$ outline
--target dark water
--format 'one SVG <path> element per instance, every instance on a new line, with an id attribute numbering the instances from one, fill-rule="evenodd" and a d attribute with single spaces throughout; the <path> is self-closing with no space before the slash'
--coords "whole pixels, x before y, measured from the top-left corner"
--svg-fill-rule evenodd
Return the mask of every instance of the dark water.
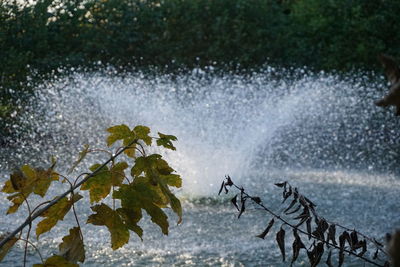
<path id="1" fill-rule="evenodd" d="M 237 183 L 248 188 L 249 192 L 260 196 L 273 209 L 280 210 L 280 192 L 273 186 L 274 182 L 288 180 L 317 204 L 319 213 L 330 221 L 342 223 L 350 228 L 354 227 L 381 240 L 386 232 L 400 226 L 400 181 L 397 175 L 399 163 L 399 120 L 390 111 L 375 107 L 372 102 L 384 94 L 382 77 L 376 77 L 377 83 L 371 82 L 361 74 L 339 77 L 322 73 L 312 75 L 299 69 L 294 76 L 286 77 L 283 70 L 268 68 L 263 72 L 248 76 L 215 74 L 211 71 L 194 70 L 189 74 L 178 76 L 163 76 L 149 77 L 141 73 L 118 76 L 109 69 L 96 73 L 77 72 L 73 75 L 50 82 L 44 82 L 24 114 L 19 114 L 22 119 L 14 128 L 21 133 L 21 137 L 13 147 L 3 148 L 1 169 L 8 169 L 26 162 L 37 165 L 47 162 L 51 154 L 56 155 L 62 165 L 71 161 L 86 142 L 93 147 L 104 147 L 105 129 L 111 125 L 123 123 L 133 126 L 139 124 L 147 125 L 153 130 L 178 136 L 177 151 L 164 155 L 184 178 L 183 189 L 178 192 L 184 203 L 184 222 L 176 227 L 172 217 L 169 237 L 162 236 L 158 228 L 144 221 L 145 234 L 143 243 L 136 237 L 123 249 L 113 252 L 109 246 L 109 237 L 106 229 L 85 226 L 85 240 L 88 252 L 86 266 L 288 266 L 283 263 L 273 235 L 264 240 L 253 237 L 261 232 L 269 220 L 269 216 L 251 207 L 238 221 L 234 208 L 229 205 L 229 197 L 216 197 L 219 186 L 225 174 L 230 174 Z M 45 255 L 54 252 L 66 231 L 61 227 L 41 238 L 40 243 Z M 24 219 L 17 216 L 2 216 L 0 231 L 11 230 L 11 226 Z M 17 248 L 4 261 L 5 266 L 19 264 L 22 260 L 21 250 Z M 305 254 L 301 256 L 298 266 L 309 266 Z M 83 164 L 82 169 L 102 157 L 97 155 Z M 348 266 L 361 266 L 360 261 L 346 260 Z M 80 213 L 84 222 L 89 211 L 81 207 Z M 5 213 L 8 201 L 2 200 L 0 212 Z M 38 257 L 32 251 L 31 262 L 38 262 Z M 288 242 L 287 257 L 291 257 L 291 248 Z M 72 218 L 66 218 L 65 224 L 73 222 Z M 64 190 L 56 187 L 55 192 Z"/>

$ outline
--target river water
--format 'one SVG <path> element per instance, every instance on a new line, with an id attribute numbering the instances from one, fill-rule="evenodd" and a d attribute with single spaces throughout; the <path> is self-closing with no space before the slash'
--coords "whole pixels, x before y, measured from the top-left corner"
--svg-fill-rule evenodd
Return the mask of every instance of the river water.
<path id="1" fill-rule="evenodd" d="M 131 238 L 131 242 L 118 251 L 112 251 L 109 244 L 109 236 L 105 228 L 86 225 L 84 231 L 87 252 L 85 266 L 289 266 L 283 263 L 273 234 L 264 240 L 254 237 L 264 229 L 271 217 L 254 207 L 249 207 L 240 219 L 229 201 L 232 195 L 216 196 L 225 174 L 229 174 L 237 184 L 244 186 L 249 193 L 260 196 L 265 204 L 275 210 L 280 210 L 281 192 L 273 183 L 287 180 L 318 205 L 316 210 L 328 220 L 357 229 L 382 241 L 385 234 L 400 226 L 400 218 L 399 139 L 399 119 L 395 117 L 392 110 L 375 107 L 373 101 L 383 95 L 386 89 L 382 77 L 376 76 L 376 83 L 359 73 L 341 76 L 297 70 L 291 71 L 266 67 L 263 71 L 245 75 L 215 73 L 212 69 L 197 69 L 182 75 L 149 75 L 139 72 L 120 74 L 109 68 L 93 73 L 81 71 L 45 82 L 37 88 L 36 95 L 19 116 L 20 122 L 12 126 L 21 138 L 2 151 L 1 170 L 9 170 L 24 163 L 39 166 L 49 162 L 50 155 L 56 155 L 60 166 L 68 166 L 85 143 L 98 148 L 104 148 L 105 130 L 109 126 L 122 123 L 132 126 L 140 124 L 149 126 L 154 131 L 178 136 L 177 151 L 163 154 L 183 179 L 183 188 L 177 191 L 183 203 L 184 215 L 182 225 L 175 225 L 176 218 L 171 214 L 169 236 L 163 236 L 158 228 L 145 219 L 142 224 L 145 231 L 143 243 L 136 237 Z M 68 215 L 60 227 L 36 240 L 45 256 L 55 252 L 62 236 L 68 232 L 63 226 L 73 224 L 73 218 Z M 24 218 L 17 215 L 3 215 L 0 224 L 0 231 L 11 231 Z M 22 247 L 17 245 L 3 261 L 4 266 L 19 265 L 22 261 Z M 104 159 L 104 155 L 96 154 L 85 161 L 77 173 L 96 161 Z M 80 205 L 79 212 L 82 223 L 86 220 L 89 210 Z M 40 263 L 39 259 L 32 249 L 29 254 L 29 263 Z M 307 256 L 302 252 L 297 265 L 308 266 Z M 359 266 L 363 263 L 347 256 L 346 265 Z M 0 213 L 5 214 L 9 202 L 2 198 Z M 287 243 L 287 258 L 291 258 L 291 244 Z M 63 188 L 52 188 L 54 193 L 62 192 Z"/>

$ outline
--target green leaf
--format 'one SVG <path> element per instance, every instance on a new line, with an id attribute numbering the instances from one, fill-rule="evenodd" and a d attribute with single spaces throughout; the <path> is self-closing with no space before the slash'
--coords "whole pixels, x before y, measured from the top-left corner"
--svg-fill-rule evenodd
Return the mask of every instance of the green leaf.
<path id="1" fill-rule="evenodd" d="M 81 186 L 81 190 L 89 190 L 90 200 L 91 203 L 96 202 L 98 202 L 108 196 L 111 190 L 112 184 L 113 182 L 111 173 L 106 165 L 100 171 L 90 178 Z M 101 167 L 101 164 L 95 164 L 88 168 L 92 171 L 94 171 L 100 167 Z"/>
<path id="2" fill-rule="evenodd" d="M 133 130 L 136 135 L 135 139 L 139 139 L 143 140 L 146 145 L 151 145 L 152 141 L 152 138 L 149 136 L 150 130 L 148 127 L 139 125 L 135 127 L 134 130 Z"/>
<path id="3" fill-rule="evenodd" d="M 174 174 L 170 174 L 168 175 L 160 175 L 160 177 L 167 185 L 172 186 L 179 188 L 182 186 L 182 177 L 181 179 L 180 175 Z"/>
<path id="4" fill-rule="evenodd" d="M 6 256 L 9 251 L 18 240 L 17 238 L 13 237 L 3 245 L 0 249 L 0 262 L 2 261 L 5 256 Z M 3 240 L 8 233 L 6 233 L 0 236 L 0 241 Z"/>
<path id="5" fill-rule="evenodd" d="M 136 156 L 136 143 L 130 144 L 136 139 L 133 137 L 128 137 L 123 140 L 123 145 L 126 146 L 130 145 L 130 147 L 124 150 L 124 155 L 125 153 L 128 157 L 135 158 Z"/>
<path id="6" fill-rule="evenodd" d="M 159 138 L 156 142 L 158 146 L 162 146 L 168 149 L 175 150 L 177 149 L 173 146 L 173 145 L 172 141 L 176 141 L 177 139 L 178 138 L 172 135 L 165 135 L 159 132 L 158 131 Z"/>
<path id="7" fill-rule="evenodd" d="M 57 224 L 59 220 L 63 220 L 65 215 L 66 215 L 71 208 L 73 204 L 83 197 L 82 196 L 78 194 L 74 194 L 71 198 L 64 197 L 54 205 L 40 215 L 41 217 L 45 217 L 45 219 L 44 219 L 37 224 L 36 233 L 38 239 L 41 234 L 42 234 L 49 231 Z"/>
<path id="8" fill-rule="evenodd" d="M 53 255 L 53 256 L 47 259 L 46 260 L 44 264 L 34 264 L 33 267 L 79 267 L 79 265 L 74 263 L 69 262 L 68 260 L 61 256 L 57 255 Z"/>
<path id="9" fill-rule="evenodd" d="M 89 216 L 87 223 L 90 223 L 96 225 L 106 226 L 111 234 L 111 246 L 113 250 L 117 249 L 128 243 L 130 234 L 128 228 L 123 222 L 118 213 L 103 203 L 90 208 L 96 213 Z"/>
<path id="10" fill-rule="evenodd" d="M 107 144 L 108 146 L 112 146 L 115 142 L 119 140 L 123 140 L 127 138 L 131 137 L 135 138 L 134 134 L 129 128 L 129 127 L 124 124 L 120 125 L 119 125 L 108 128 L 107 130 L 110 134 L 107 138 Z"/>
<path id="11" fill-rule="evenodd" d="M 63 237 L 63 242 L 59 245 L 59 249 L 62 257 L 63 257 L 70 262 L 76 263 L 79 262 L 77 261 L 84 262 L 85 258 L 85 251 L 84 246 L 79 227 L 75 227 L 69 230 L 69 235 Z"/>
<path id="12" fill-rule="evenodd" d="M 118 208 L 117 211 L 124 223 L 127 227 L 130 230 L 136 233 L 140 238 L 143 242 L 142 235 L 143 237 L 143 229 L 139 226 L 137 224 L 140 220 L 142 217 L 142 212 L 140 208 L 132 209 L 122 208 Z"/>
<path id="13" fill-rule="evenodd" d="M 59 174 L 55 172 L 51 169 L 45 170 L 38 168 L 40 169 L 36 169 L 36 180 L 33 192 L 38 195 L 42 197 L 44 197 L 52 181 L 58 181 L 59 179 Z"/>
<path id="14" fill-rule="evenodd" d="M 89 145 L 85 144 L 84 147 L 84 149 L 79 153 L 79 157 L 78 158 L 73 164 L 68 172 L 69 173 L 71 173 L 79 164 L 86 156 L 89 152 Z"/>
<path id="15" fill-rule="evenodd" d="M 134 182 L 128 185 L 122 185 L 118 191 L 114 191 L 113 197 L 121 200 L 121 204 L 122 208 L 131 209 L 144 209 L 150 216 L 152 221 L 158 225 L 161 229 L 163 233 L 167 235 L 169 226 L 166 214 L 162 211 L 161 207 L 165 207 L 168 202 L 168 198 L 163 193 L 159 185 L 151 185 L 149 177 L 137 177 Z"/>

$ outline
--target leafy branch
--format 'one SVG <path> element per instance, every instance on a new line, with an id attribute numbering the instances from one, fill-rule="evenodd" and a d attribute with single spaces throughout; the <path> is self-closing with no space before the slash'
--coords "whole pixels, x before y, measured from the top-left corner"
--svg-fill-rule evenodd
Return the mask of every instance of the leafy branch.
<path id="1" fill-rule="evenodd" d="M 86 223 L 107 227 L 111 236 L 111 247 L 115 250 L 128 243 L 132 231 L 142 239 L 143 229 L 137 224 L 142 218 L 143 209 L 151 218 L 152 222 L 159 226 L 163 234 L 168 234 L 169 225 L 167 216 L 162 209 L 170 207 L 178 217 L 178 225 L 182 220 L 182 208 L 179 200 L 174 194 L 171 187 L 181 187 L 182 181 L 180 177 L 159 154 L 147 154 L 146 151 L 156 139 L 156 145 L 167 149 L 176 150 L 172 142 L 177 140 L 175 136 L 158 133 L 158 137 L 150 137 L 150 128 L 143 126 L 137 126 L 132 129 L 125 125 L 118 125 L 108 129 L 107 145 L 111 147 L 117 142 L 122 142 L 123 147 L 118 147 L 114 153 L 103 149 L 91 149 L 86 145 L 68 171 L 70 175 L 89 153 L 104 152 L 112 156 L 103 163 L 94 164 L 89 168 L 91 172 L 80 174 L 74 179 L 55 171 L 56 163 L 53 159 L 52 165 L 46 170 L 25 165 L 13 172 L 2 188 L 2 192 L 9 194 L 8 199 L 12 204 L 6 214 L 14 214 L 24 202 L 27 206 L 28 215 L 25 221 L 13 231 L 5 235 L 0 236 L 0 262 L 19 239 L 25 241 L 24 257 L 23 261 L 25 267 L 26 261 L 28 244 L 35 248 L 43 262 L 34 266 L 62 265 L 77 266 L 77 262 L 85 262 L 84 236 L 75 207 L 76 203 L 84 197 L 77 191 L 89 191 L 89 203 L 96 205 L 90 206 L 93 213 L 87 219 Z M 43 218 L 36 226 L 36 238 L 48 232 L 72 210 L 76 225 L 69 230 L 69 234 L 62 238 L 62 242 L 59 246 L 59 253 L 44 260 L 37 247 L 29 240 L 33 221 L 39 217 Z M 32 208 L 28 198 L 32 193 L 43 197 L 48 196 L 48 189 L 53 182 L 67 183 L 70 187 L 64 193 L 43 202 Z M 112 199 L 112 208 L 102 201 L 110 194 Z M 116 161 L 124 153 L 129 161 Z M 26 237 L 22 238 L 22 230 L 28 226 Z M 131 179 L 126 176 L 125 171 L 129 166 Z M 19 234 L 18 238 L 14 237 Z"/>
<path id="2" fill-rule="evenodd" d="M 382 267 L 390 265 L 388 260 L 377 261 L 380 253 L 387 260 L 388 254 L 383 245 L 375 239 L 367 236 L 355 230 L 352 230 L 337 223 L 332 223 L 317 214 L 316 209 L 316 205 L 304 195 L 300 194 L 297 188 L 291 186 L 288 182 L 276 183 L 277 187 L 282 188 L 282 204 L 291 199 L 290 204 L 284 208 L 283 212 L 279 214 L 266 206 L 262 201 L 260 197 L 249 195 L 243 188 L 236 185 L 228 175 L 222 183 L 219 192 L 219 196 L 224 190 L 227 194 L 231 187 L 239 191 L 231 200 L 231 202 L 239 212 L 238 217 L 239 219 L 246 210 L 246 202 L 250 201 L 263 210 L 273 216 L 261 234 L 256 236 L 264 240 L 275 223 L 281 222 L 280 230 L 276 234 L 276 240 L 282 255 L 283 262 L 286 258 L 285 251 L 285 226 L 291 227 L 293 234 L 293 241 L 292 245 L 293 253 L 291 265 L 297 260 L 301 249 L 305 250 L 311 266 L 317 266 L 321 260 L 326 248 L 328 252 L 325 263 L 329 266 L 333 266 L 331 260 L 333 251 L 338 251 L 338 262 L 339 266 L 343 265 L 345 252 L 353 256 L 373 265 Z M 371 259 L 365 255 L 370 246 L 374 247 L 375 252 Z M 304 243 L 299 234 L 308 237 L 309 249 Z M 337 239 L 337 228 L 341 228 L 343 231 Z M 290 223 L 289 219 L 296 221 L 296 223 Z"/>

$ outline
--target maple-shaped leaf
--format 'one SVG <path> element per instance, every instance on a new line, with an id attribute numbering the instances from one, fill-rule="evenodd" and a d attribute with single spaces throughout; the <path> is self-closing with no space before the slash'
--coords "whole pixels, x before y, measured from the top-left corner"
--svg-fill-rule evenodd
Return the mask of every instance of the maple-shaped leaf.
<path id="1" fill-rule="evenodd" d="M 79 153 L 79 157 L 78 158 L 73 164 L 69 170 L 68 173 L 71 173 L 79 164 L 86 156 L 89 152 L 89 145 L 85 144 L 84 147 L 84 149 Z"/>
<path id="2" fill-rule="evenodd" d="M 81 190 L 89 190 L 90 202 L 98 202 L 108 196 L 111 190 L 113 184 L 112 175 L 110 171 L 106 165 L 102 169 L 89 179 L 81 186 Z M 94 164 L 89 168 L 92 172 L 98 169 L 102 164 Z"/>
<path id="3" fill-rule="evenodd" d="M 41 234 L 42 234 L 49 231 L 57 224 L 59 220 L 63 220 L 65 215 L 68 213 L 74 203 L 78 201 L 78 200 L 82 198 L 82 196 L 78 194 L 75 194 L 69 198 L 65 197 L 60 200 L 55 204 L 39 216 L 44 217 L 46 218 L 44 219 L 37 224 L 36 233 L 38 239 Z"/>
<path id="4" fill-rule="evenodd" d="M 14 204 L 8 209 L 7 214 L 16 212 L 20 206 L 28 196 L 32 193 L 34 193 L 43 197 L 46 193 L 52 181 L 55 181 L 59 179 L 59 175 L 53 171 L 53 166 L 45 170 L 41 168 L 34 168 L 28 165 L 23 165 L 21 168 L 15 171 L 10 175 L 10 179 L 7 181 L 1 191 L 12 195 L 6 197 Z"/>
<path id="5" fill-rule="evenodd" d="M 9 251 L 18 240 L 17 238 L 13 237 L 5 243 L 0 249 L 0 262 L 2 261 L 5 256 L 6 256 Z M 6 234 L 0 235 L 0 241 L 3 240 L 8 233 L 4 233 Z"/>
<path id="6" fill-rule="evenodd" d="M 174 170 L 168 164 L 165 160 L 163 160 L 161 155 L 157 154 L 153 154 L 149 156 L 143 156 L 136 158 L 135 164 L 131 170 L 131 176 L 134 178 L 142 174 L 143 172 L 147 176 L 151 178 L 153 184 L 157 183 L 160 175 L 170 175 Z"/>
<path id="7" fill-rule="evenodd" d="M 53 256 L 45 260 L 44 264 L 34 264 L 33 267 L 79 267 L 79 265 L 74 263 L 69 262 L 68 260 L 61 256 L 57 255 L 53 255 Z"/>
<path id="8" fill-rule="evenodd" d="M 152 185 L 148 177 L 137 177 L 131 184 L 127 185 L 121 185 L 118 191 L 114 191 L 113 197 L 116 199 L 120 199 L 121 201 L 122 208 L 133 209 L 139 208 L 143 209 L 151 216 L 151 220 L 159 226 L 164 234 L 168 234 L 168 228 L 169 226 L 166 214 L 162 211 L 161 207 L 164 207 L 168 202 L 168 198 L 161 190 L 160 185 Z"/>
<path id="9" fill-rule="evenodd" d="M 106 226 L 111 234 L 111 246 L 113 250 L 117 249 L 128 243 L 130 234 L 128 229 L 122 220 L 117 211 L 115 211 L 103 203 L 90 208 L 96 213 L 89 216 L 87 222 L 95 225 Z"/>
<path id="10" fill-rule="evenodd" d="M 142 140 L 146 145 L 151 145 L 152 141 L 152 138 L 149 136 L 150 130 L 148 127 L 140 125 L 137 125 L 133 130 L 133 131 L 135 134 L 135 138 L 138 139 Z"/>
<path id="11" fill-rule="evenodd" d="M 158 131 L 159 138 L 156 142 L 158 146 L 162 146 L 168 149 L 175 150 L 177 150 L 176 149 L 173 144 L 172 141 L 176 141 L 177 139 L 178 138 L 172 135 L 166 135 L 159 132 Z"/>
<path id="12" fill-rule="evenodd" d="M 83 242 L 79 227 L 75 227 L 69 230 L 69 235 L 63 237 L 62 239 L 62 243 L 59 245 L 60 255 L 70 262 L 75 263 L 79 262 L 84 262 L 85 258 L 85 251 Z"/>
<path id="13" fill-rule="evenodd" d="M 135 134 L 129 129 L 129 127 L 124 124 L 120 125 L 119 125 L 108 128 L 107 130 L 110 134 L 107 138 L 107 140 L 106 141 L 108 146 L 112 146 L 115 142 L 119 140 L 123 140 L 127 138 L 131 138 L 131 137 L 135 138 Z"/>
<path id="14" fill-rule="evenodd" d="M 121 218 L 124 223 L 128 229 L 136 233 L 140 238 L 142 240 L 143 233 L 143 229 L 139 226 L 137 224 L 140 220 L 142 217 L 142 212 L 140 208 L 126 209 L 128 208 L 118 208 L 117 211 Z"/>
<path id="15" fill-rule="evenodd" d="M 172 186 L 179 188 L 182 186 L 182 177 L 181 179 L 180 175 L 174 174 L 170 174 L 168 175 L 161 175 L 159 176 L 167 185 Z"/>

